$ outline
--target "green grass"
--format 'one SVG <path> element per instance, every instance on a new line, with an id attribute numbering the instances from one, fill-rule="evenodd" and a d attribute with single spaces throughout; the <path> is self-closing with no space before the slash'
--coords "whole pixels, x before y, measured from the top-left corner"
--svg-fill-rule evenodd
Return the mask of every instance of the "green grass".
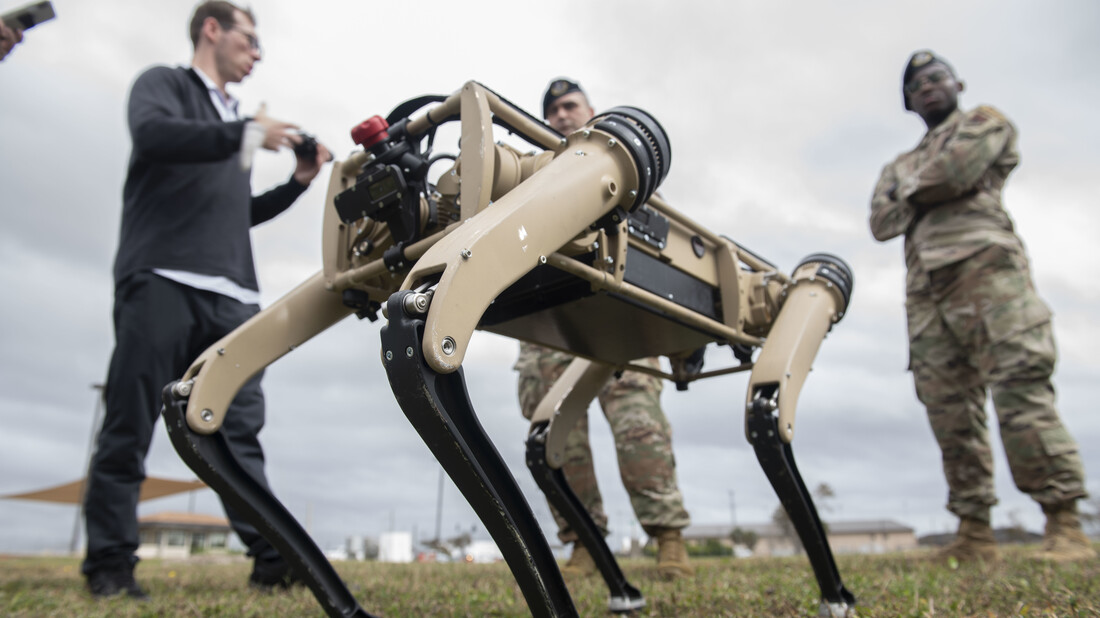
<path id="1" fill-rule="evenodd" d="M 1034 548 L 1007 548 L 1003 562 L 992 566 L 960 566 L 955 569 L 933 563 L 924 552 L 878 556 L 841 556 L 836 559 L 845 583 L 858 599 L 858 616 L 1100 616 L 1100 561 L 1055 566 L 1027 559 Z M 136 603 L 120 598 L 96 602 L 87 595 L 76 558 L 4 557 L 0 559 L 0 616 L 191 616 L 216 617 L 259 616 L 322 616 L 321 608 L 306 588 L 266 596 L 245 587 L 250 565 L 242 560 L 219 564 L 155 561 L 142 561 L 135 574 L 152 598 L 152 602 Z M 704 558 L 693 560 L 698 570 L 693 578 L 672 582 L 661 581 L 651 560 L 626 560 L 622 565 L 627 578 L 645 594 L 648 605 L 636 616 L 714 617 L 719 616 L 816 616 L 819 592 L 805 557 L 748 559 Z M 389 564 L 348 562 L 335 565 L 360 604 L 371 613 L 384 616 L 529 616 L 525 601 L 505 564 Z M 607 591 L 600 578 L 566 579 L 581 616 L 606 616 Z"/>

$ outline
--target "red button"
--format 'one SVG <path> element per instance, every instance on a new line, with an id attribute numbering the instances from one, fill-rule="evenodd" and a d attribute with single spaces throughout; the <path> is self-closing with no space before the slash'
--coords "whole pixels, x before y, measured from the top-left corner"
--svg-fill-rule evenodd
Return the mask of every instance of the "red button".
<path id="1" fill-rule="evenodd" d="M 351 130 L 351 137 L 355 143 L 361 145 L 365 148 L 369 148 L 390 136 L 386 130 L 389 126 L 385 119 L 376 115 L 362 122 Z"/>

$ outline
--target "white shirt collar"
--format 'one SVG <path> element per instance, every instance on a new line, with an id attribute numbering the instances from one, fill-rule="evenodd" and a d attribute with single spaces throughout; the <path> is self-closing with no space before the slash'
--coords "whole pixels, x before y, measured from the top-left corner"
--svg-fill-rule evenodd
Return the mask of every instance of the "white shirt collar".
<path id="1" fill-rule="evenodd" d="M 189 67 L 196 73 L 207 88 L 214 104 L 223 120 L 230 121 L 239 119 L 238 110 L 239 101 L 227 92 L 223 94 L 218 88 L 214 81 L 196 66 Z"/>

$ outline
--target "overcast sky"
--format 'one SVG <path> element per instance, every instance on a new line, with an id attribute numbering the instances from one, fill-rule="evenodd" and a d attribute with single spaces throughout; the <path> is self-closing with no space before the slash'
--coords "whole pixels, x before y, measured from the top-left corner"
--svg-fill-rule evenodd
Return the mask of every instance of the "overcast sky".
<path id="1" fill-rule="evenodd" d="M 923 8 L 868 0 L 847 3 L 568 1 L 548 3 L 470 1 L 395 2 L 316 0 L 308 4 L 257 0 L 252 3 L 265 55 L 252 76 L 233 90 L 248 113 L 265 101 L 270 114 L 313 132 L 342 158 L 353 149 L 349 128 L 416 95 L 453 92 L 474 78 L 537 116 L 546 82 L 561 74 L 580 80 L 597 109 L 627 104 L 648 110 L 667 129 L 675 156 L 661 193 L 680 210 L 789 270 L 806 254 L 824 250 L 842 256 L 855 269 L 856 285 L 850 311 L 824 343 L 799 402 L 794 453 L 808 487 L 828 482 L 836 494 L 825 520 L 894 519 L 925 533 L 953 530 L 938 451 L 907 372 L 901 241 L 875 243 L 866 227 L 870 193 L 883 164 L 920 141 L 924 124 L 901 108 L 900 75 L 910 52 L 927 46 L 949 59 L 967 85 L 962 105 L 995 104 L 1017 124 L 1022 163 L 1010 179 L 1004 200 L 1030 252 L 1037 286 L 1053 310 L 1061 358 L 1055 378 L 1063 420 L 1082 447 L 1090 491 L 1100 493 L 1099 330 L 1094 321 L 1100 299 L 1095 237 L 1100 228 L 1095 180 L 1100 158 L 1096 103 L 1100 98 L 1100 5 L 1093 0 L 1038 3 L 1022 0 L 923 3 Z M 134 76 L 152 64 L 188 64 L 191 0 L 53 0 L 59 19 L 34 29 L 0 66 L 0 451 L 0 495 L 72 481 L 84 473 L 98 383 L 103 381 L 113 344 L 111 267 L 118 236 L 122 185 L 130 146 L 123 111 Z M 439 466 L 396 406 L 378 358 L 379 325 L 351 318 L 271 366 L 265 377 L 269 421 L 262 435 L 274 490 L 326 549 L 349 537 L 404 529 L 423 539 L 434 535 Z M 673 428 L 680 484 L 694 524 L 765 523 L 778 503 L 742 433 L 745 375 L 696 382 L 686 394 L 667 387 L 662 401 Z M 476 410 L 548 533 L 555 531 L 544 502 L 523 463 L 524 422 L 514 396 L 516 342 L 484 333 L 475 337 L 463 366 Z M 265 306 L 320 268 L 321 222 L 326 172 L 291 210 L 252 234 Z M 0 499 L 0 553 L 68 549 L 75 508 Z M 595 406 L 591 434 L 615 547 L 624 534 L 640 533 L 618 476 L 609 429 Z M 994 524 L 1021 523 L 1041 531 L 1040 509 L 1013 487 L 996 438 L 998 505 Z M 159 424 L 146 468 L 151 475 L 193 479 Z M 448 481 L 443 502 L 444 534 L 484 527 Z M 258 155 L 252 183 L 257 192 L 285 180 L 294 164 L 290 153 Z M 170 510 L 222 511 L 211 491 L 142 503 L 141 514 Z M 729 349 L 710 349 L 708 367 L 731 363 Z M 22 3 L 0 0 L 0 12 Z"/>

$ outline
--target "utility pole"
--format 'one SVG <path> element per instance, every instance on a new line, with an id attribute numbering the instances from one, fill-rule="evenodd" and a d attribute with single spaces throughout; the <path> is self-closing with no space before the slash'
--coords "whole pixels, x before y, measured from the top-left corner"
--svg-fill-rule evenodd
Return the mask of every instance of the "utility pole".
<path id="1" fill-rule="evenodd" d="M 729 492 L 730 514 L 731 520 L 731 532 L 736 529 L 737 526 L 736 522 L 735 509 L 735 500 L 734 498 L 735 494 L 734 490 L 730 489 Z"/>
<path id="2" fill-rule="evenodd" d="M 441 534 L 442 514 L 442 510 L 444 487 L 444 471 L 441 466 L 439 472 L 436 521 L 435 526 L 435 539 L 438 544 L 442 542 Z"/>

